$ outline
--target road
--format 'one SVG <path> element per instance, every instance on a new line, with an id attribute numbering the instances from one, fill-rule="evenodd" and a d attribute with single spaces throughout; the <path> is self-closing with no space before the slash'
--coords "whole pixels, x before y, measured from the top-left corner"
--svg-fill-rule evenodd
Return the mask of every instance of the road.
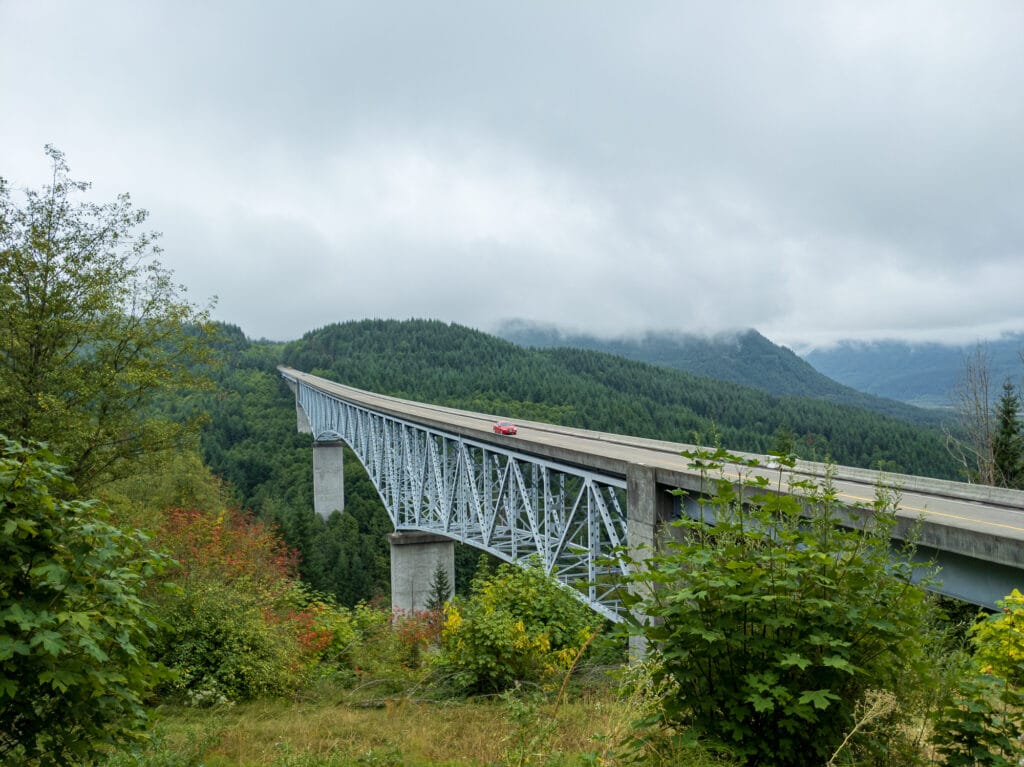
<path id="1" fill-rule="evenodd" d="M 680 452 L 696 450 L 696 446 L 517 420 L 518 434 L 514 436 L 495 435 L 491 429 L 496 420 L 507 417 L 503 414 L 482 414 L 395 398 L 360 390 L 282 366 L 281 372 L 323 391 L 393 416 L 461 435 L 468 439 L 501 445 L 541 457 L 625 477 L 628 464 L 640 464 L 653 468 L 658 486 L 696 488 L 699 476 Z M 843 504 L 872 503 L 879 480 L 900 491 L 898 515 L 905 526 L 919 518 L 924 522 L 923 544 L 1024 569 L 1024 492 L 904 475 L 886 474 L 850 467 L 836 467 L 834 485 Z M 799 460 L 793 471 L 764 468 L 752 470 L 785 487 L 789 476 L 819 480 L 825 476 L 825 465 Z M 727 476 L 739 477 L 740 467 L 726 467 Z M 769 457 L 737 454 L 767 463 Z"/>

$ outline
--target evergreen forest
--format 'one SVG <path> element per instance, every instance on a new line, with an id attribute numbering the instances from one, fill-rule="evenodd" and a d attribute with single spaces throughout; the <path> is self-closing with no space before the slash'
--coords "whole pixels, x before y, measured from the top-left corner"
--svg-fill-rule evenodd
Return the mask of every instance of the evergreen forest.
<path id="1" fill-rule="evenodd" d="M 719 444 L 731 450 L 766 453 L 784 444 L 800 458 L 949 479 L 959 478 L 940 430 L 860 409 L 809 398 L 776 396 L 752 388 L 630 360 L 607 353 L 569 348 L 529 349 L 470 328 L 428 320 L 367 320 L 331 325 L 284 344 L 249 340 L 238 326 L 220 326 L 217 354 L 220 363 L 210 371 L 217 388 L 195 403 L 207 416 L 201 439 L 204 461 L 231 488 L 238 504 L 279 525 L 287 542 L 302 553 L 302 574 L 311 584 L 350 605 L 388 592 L 387 518 L 372 486 L 351 452 L 346 460 L 346 514 L 333 517 L 324 525 L 313 513 L 309 436 L 296 433 L 294 398 L 275 369 L 281 364 L 363 389 L 394 396 L 509 417 L 695 444 Z M 476 560 L 475 552 L 460 552 L 461 589 Z"/>

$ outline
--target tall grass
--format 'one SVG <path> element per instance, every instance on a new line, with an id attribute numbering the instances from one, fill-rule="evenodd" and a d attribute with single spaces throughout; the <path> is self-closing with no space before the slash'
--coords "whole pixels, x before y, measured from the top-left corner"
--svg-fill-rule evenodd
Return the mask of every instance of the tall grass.
<path id="1" fill-rule="evenodd" d="M 151 747 L 138 757 L 116 757 L 107 767 L 244 767 L 263 765 L 278 767 L 334 767 L 338 765 L 432 765 L 585 764 L 589 755 L 603 748 L 602 735 L 619 730 L 629 715 L 627 704 L 610 697 L 555 704 L 549 703 L 530 704 L 527 716 L 506 698 L 438 704 L 393 702 L 377 708 L 315 703 L 261 702 L 208 710 L 161 708 Z M 524 758 L 523 744 L 530 743 L 528 758 Z M 533 734 L 543 731 L 543 738 L 531 740 Z"/>

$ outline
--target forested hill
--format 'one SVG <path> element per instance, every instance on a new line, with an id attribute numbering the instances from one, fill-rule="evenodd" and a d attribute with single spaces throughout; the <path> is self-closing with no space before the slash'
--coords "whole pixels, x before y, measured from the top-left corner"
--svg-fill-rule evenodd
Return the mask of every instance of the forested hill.
<path id="1" fill-rule="evenodd" d="M 660 332 L 648 332 L 635 337 L 603 338 L 591 335 L 565 332 L 554 326 L 514 320 L 502 323 L 496 334 L 520 345 L 536 348 L 558 348 L 569 347 L 607 352 L 630 359 L 673 368 L 696 375 L 739 384 L 782 396 L 800 396 L 849 405 L 900 418 L 914 423 L 936 425 L 941 422 L 942 414 L 916 407 L 874 394 L 872 389 L 852 388 L 828 377 L 789 349 L 775 344 L 753 329 L 713 335 Z"/>
<path id="2" fill-rule="evenodd" d="M 956 467 L 946 451 L 940 431 L 852 407 L 802 397 L 778 396 L 728 382 L 718 381 L 601 352 L 571 348 L 531 349 L 469 328 L 432 321 L 367 320 L 327 326 L 283 347 L 284 364 L 364 389 L 515 418 L 527 418 L 600 430 L 687 442 L 711 443 L 718 440 L 728 449 L 764 452 L 775 447 L 780 434 L 792 434 L 798 455 L 809 460 L 830 457 L 838 463 L 945 478 L 957 478 Z"/>

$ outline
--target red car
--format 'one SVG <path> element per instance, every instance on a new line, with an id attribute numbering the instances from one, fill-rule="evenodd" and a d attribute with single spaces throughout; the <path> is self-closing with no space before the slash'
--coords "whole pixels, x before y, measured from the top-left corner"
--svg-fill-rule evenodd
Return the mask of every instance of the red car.
<path id="1" fill-rule="evenodd" d="M 512 423 L 508 421 L 500 421 L 494 424 L 493 428 L 494 434 L 513 435 L 517 434 L 517 427 Z"/>

